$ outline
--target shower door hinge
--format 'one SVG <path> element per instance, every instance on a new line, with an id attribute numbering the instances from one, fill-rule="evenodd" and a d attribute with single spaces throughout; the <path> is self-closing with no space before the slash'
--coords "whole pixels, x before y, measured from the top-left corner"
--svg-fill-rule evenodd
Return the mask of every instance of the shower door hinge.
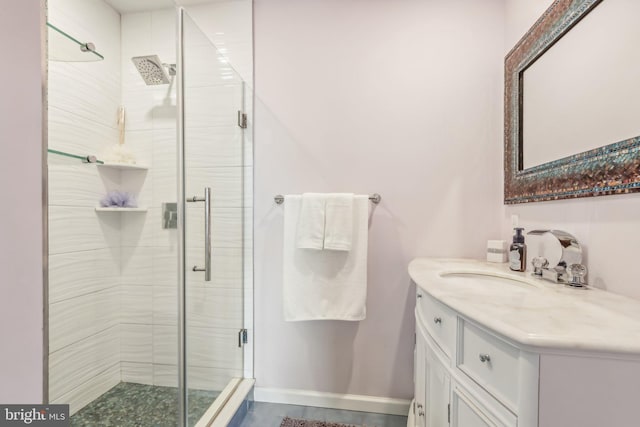
<path id="1" fill-rule="evenodd" d="M 243 111 L 238 110 L 238 126 L 241 128 L 247 128 L 247 114 L 242 112 Z"/>
<path id="2" fill-rule="evenodd" d="M 242 329 L 239 331 L 238 340 L 238 347 L 242 347 L 243 345 L 248 343 L 248 333 L 247 329 Z"/>

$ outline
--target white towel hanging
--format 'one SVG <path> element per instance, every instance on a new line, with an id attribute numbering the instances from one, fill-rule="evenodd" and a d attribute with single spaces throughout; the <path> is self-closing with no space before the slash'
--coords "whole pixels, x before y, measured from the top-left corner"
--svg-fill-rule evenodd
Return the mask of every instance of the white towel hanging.
<path id="1" fill-rule="evenodd" d="M 301 204 L 296 227 L 296 247 L 304 249 L 311 249 L 322 250 L 324 243 L 325 217 L 325 208 L 326 198 L 324 194 L 316 193 L 303 193 L 301 200 Z"/>
<path id="2" fill-rule="evenodd" d="M 368 223 L 368 196 L 354 196 L 353 207 L 354 221 L 352 231 L 352 241 L 351 250 L 347 251 L 321 250 L 311 250 L 298 248 L 296 242 L 298 219 L 300 214 L 302 197 L 295 195 L 285 195 L 284 218 L 283 278 L 284 319 L 288 321 L 321 320 L 340 320 L 357 321 L 365 319 L 366 315 Z"/>
<path id="3" fill-rule="evenodd" d="M 324 249 L 331 250 L 347 251 L 351 250 L 354 220 L 353 207 L 354 195 L 350 193 L 336 193 L 327 195 L 326 199 L 325 210 Z"/>

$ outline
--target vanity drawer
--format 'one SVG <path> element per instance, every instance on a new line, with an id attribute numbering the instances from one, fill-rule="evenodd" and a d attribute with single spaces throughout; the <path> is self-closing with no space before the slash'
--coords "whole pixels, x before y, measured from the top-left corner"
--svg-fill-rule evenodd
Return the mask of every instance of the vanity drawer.
<path id="1" fill-rule="evenodd" d="M 450 358 L 455 345 L 455 341 L 457 325 L 457 317 L 455 313 L 447 307 L 437 301 L 424 291 L 418 289 L 417 294 L 417 308 L 424 326 L 446 355 Z"/>
<path id="2" fill-rule="evenodd" d="M 513 411 L 517 410 L 518 395 L 519 387 L 518 381 L 519 375 L 520 350 L 504 341 L 484 331 L 467 321 L 463 321 L 461 329 L 460 348 L 458 352 L 457 362 L 458 368 Z"/>

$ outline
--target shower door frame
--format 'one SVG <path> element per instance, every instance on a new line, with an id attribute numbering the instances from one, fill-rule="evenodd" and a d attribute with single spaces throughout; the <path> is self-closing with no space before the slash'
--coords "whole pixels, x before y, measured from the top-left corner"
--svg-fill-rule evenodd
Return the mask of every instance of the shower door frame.
<path id="1" fill-rule="evenodd" d="M 43 259 L 43 320 L 43 349 L 42 359 L 43 363 L 42 396 L 42 403 L 46 405 L 49 401 L 49 216 L 48 212 L 49 208 L 49 194 L 48 189 L 49 185 L 48 172 L 48 91 L 48 36 L 47 25 L 48 17 L 47 0 L 40 0 L 40 13 L 41 45 L 42 91 L 42 194 L 42 221 L 43 243 L 42 253 Z"/>
<path id="2" fill-rule="evenodd" d="M 183 7 L 176 7 L 176 82 L 177 124 L 177 199 L 178 273 L 178 317 L 177 321 L 178 329 L 178 388 L 179 392 L 178 419 L 178 427 L 184 427 L 188 425 L 188 413 L 186 379 L 187 372 L 186 349 L 186 266 L 185 231 L 186 223 L 185 156 L 184 103 L 184 54 L 183 43 L 184 33 L 183 29 L 184 11 Z"/>
<path id="3" fill-rule="evenodd" d="M 177 224 L 178 244 L 178 347 L 178 388 L 182 392 L 179 397 L 178 420 L 178 427 L 185 427 L 189 426 L 188 411 L 187 314 L 187 294 L 186 227 L 187 223 L 186 206 L 187 197 L 186 190 L 186 173 L 185 106 L 184 27 L 184 17 L 188 14 L 183 6 L 176 6 L 176 69 L 177 139 L 177 204 L 178 220 Z M 196 425 L 219 426 L 214 421 L 221 415 L 228 403 L 244 399 L 254 384 L 253 375 L 247 377 L 247 362 L 253 369 L 253 354 L 246 351 L 243 344 L 242 377 L 237 380 L 231 380 L 211 404 Z M 242 279 L 242 301 L 243 311 L 246 307 L 245 278 L 244 223 L 243 222 Z M 242 316 L 243 327 L 253 329 L 252 323 L 253 315 L 248 319 L 244 312 Z M 243 80 L 242 87 L 242 106 L 243 112 L 245 107 L 246 84 Z M 244 205 L 240 215 L 245 216 Z"/>

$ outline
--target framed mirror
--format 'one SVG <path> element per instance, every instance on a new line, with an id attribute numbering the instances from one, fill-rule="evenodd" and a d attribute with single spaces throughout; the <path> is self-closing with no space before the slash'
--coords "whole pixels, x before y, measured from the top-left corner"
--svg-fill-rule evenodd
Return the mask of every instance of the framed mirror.
<path id="1" fill-rule="evenodd" d="M 640 14 L 640 2 L 624 0 L 556 0 L 508 54 L 505 59 L 505 127 L 504 188 L 506 204 L 617 194 L 640 191 L 640 55 L 637 50 L 640 34 L 637 18 Z"/>

